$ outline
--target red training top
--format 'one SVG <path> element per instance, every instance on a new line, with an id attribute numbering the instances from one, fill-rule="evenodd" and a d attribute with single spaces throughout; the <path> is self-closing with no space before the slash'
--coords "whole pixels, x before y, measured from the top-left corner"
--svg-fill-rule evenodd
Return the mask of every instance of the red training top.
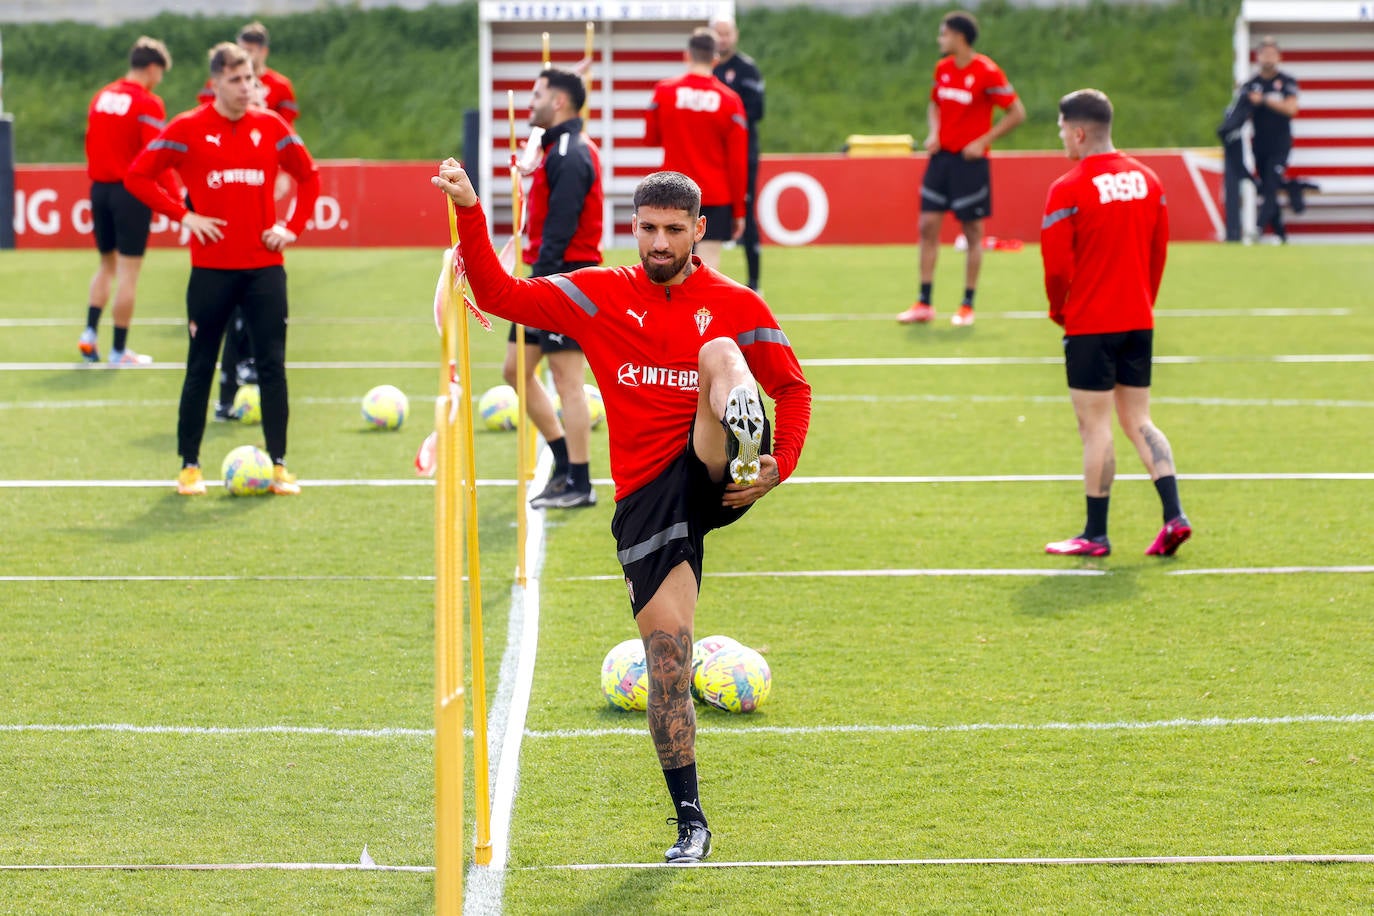
<path id="1" fill-rule="evenodd" d="M 300 113 L 291 80 L 282 74 L 269 68 L 264 68 L 259 77 L 266 92 L 264 106 L 282 116 L 289 124 L 294 122 Z M 208 79 L 198 94 L 197 100 L 202 103 L 211 103 L 215 100 L 211 81 Z"/>
<path id="2" fill-rule="evenodd" d="M 261 240 L 262 233 L 276 223 L 273 189 L 278 170 L 282 168 L 298 181 L 295 206 L 286 227 L 299 236 L 314 211 L 320 188 L 318 171 L 304 144 L 281 117 L 264 109 L 250 107 L 240 119 L 231 122 L 211 104 L 178 115 L 133 163 L 125 182 L 128 190 L 158 212 L 180 222 L 189 211 L 183 201 L 155 185 L 151 177 L 168 168 L 175 168 L 183 178 L 196 213 L 226 219 L 221 241 L 203 245 L 192 236 L 189 245 L 193 267 L 239 270 L 283 264 L 282 253 L 268 250 Z"/>
<path id="3" fill-rule="evenodd" d="M 791 346 L 765 302 L 755 293 L 693 259 L 695 269 L 680 285 L 660 286 L 650 282 L 642 265 L 585 269 L 549 277 L 517 280 L 502 268 L 491 245 L 481 205 L 457 208 L 467 278 L 480 308 L 515 322 L 576 338 L 599 385 L 609 420 L 610 465 L 618 501 L 651 481 L 682 453 L 696 417 L 699 393 L 698 354 L 703 343 L 722 336 L 736 340 L 756 380 L 775 402 L 776 424 L 772 451 L 781 479 L 786 479 L 796 466 L 809 425 L 812 395 Z"/>
<path id="4" fill-rule="evenodd" d="M 741 98 L 717 78 L 690 73 L 656 84 L 651 102 L 645 114 L 647 144 L 664 148 L 663 170 L 682 172 L 701 186 L 703 207 L 730 205 L 735 218 L 744 217 L 747 184 L 748 123 Z"/>
<path id="5" fill-rule="evenodd" d="M 1168 218 L 1163 189 L 1155 172 L 1123 153 L 1115 151 L 1085 157 L 1049 187 L 1041 238 L 1049 316 L 1070 335 L 1114 333 L 1152 328 L 1154 307 L 1167 255 Z"/>
<path id="6" fill-rule="evenodd" d="M 92 181 L 110 183 L 123 181 L 130 166 L 141 150 L 163 130 L 166 115 L 163 101 L 139 83 L 125 77 L 104 86 L 93 98 L 88 109 L 88 125 L 85 139 L 88 176 Z M 160 183 L 174 196 L 177 192 L 175 177 L 168 172 L 161 177 Z"/>
<path id="7" fill-rule="evenodd" d="M 997 64 L 985 55 L 975 54 L 966 67 L 959 69 L 952 54 L 942 58 L 936 65 L 930 99 L 937 106 L 939 117 L 938 141 L 941 151 L 958 152 L 991 129 L 994 106 L 1006 110 L 1018 99 L 1015 91 Z"/>

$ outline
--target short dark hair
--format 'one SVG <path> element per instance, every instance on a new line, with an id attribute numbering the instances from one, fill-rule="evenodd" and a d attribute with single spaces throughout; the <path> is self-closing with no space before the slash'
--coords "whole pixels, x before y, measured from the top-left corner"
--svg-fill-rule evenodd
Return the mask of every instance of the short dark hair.
<path id="1" fill-rule="evenodd" d="M 172 59 L 169 51 L 162 41 L 146 36 L 140 36 L 131 48 L 129 55 L 129 62 L 131 69 L 140 70 L 152 65 L 162 66 L 164 70 L 170 70 L 172 65 Z"/>
<path id="2" fill-rule="evenodd" d="M 247 52 L 236 43 L 228 42 L 220 42 L 209 51 L 209 71 L 212 76 L 218 75 L 224 71 L 252 61 Z"/>
<path id="3" fill-rule="evenodd" d="M 946 14 L 940 23 L 948 29 L 962 34 L 970 46 L 975 44 L 979 31 L 979 27 L 976 19 L 972 13 L 965 11 L 956 11 Z"/>
<path id="4" fill-rule="evenodd" d="M 716 36 L 712 29 L 705 27 L 698 27 L 693 32 L 688 42 L 688 51 L 693 63 L 712 63 L 718 55 L 718 44 Z"/>
<path id="5" fill-rule="evenodd" d="M 636 187 L 633 198 L 633 205 L 636 212 L 642 207 L 686 211 L 693 222 L 700 216 L 701 191 L 697 183 L 684 174 L 673 171 L 658 171 L 648 175 Z"/>
<path id="6" fill-rule="evenodd" d="M 1065 122 L 1089 122 L 1110 128 L 1113 118 L 1113 107 L 1107 95 L 1099 90 L 1087 88 L 1075 91 L 1063 96 L 1059 103 L 1059 112 Z"/>
<path id="7" fill-rule="evenodd" d="M 545 79 L 550 88 L 565 93 L 568 97 L 575 112 L 580 112 L 586 101 L 586 87 L 581 77 L 572 71 L 555 67 L 551 67 L 540 72 L 539 78 Z"/>
<path id="8" fill-rule="evenodd" d="M 254 21 L 242 27 L 239 31 L 237 37 L 237 42 L 241 44 L 248 43 L 266 47 L 270 45 L 269 33 L 265 25 L 259 21 Z"/>

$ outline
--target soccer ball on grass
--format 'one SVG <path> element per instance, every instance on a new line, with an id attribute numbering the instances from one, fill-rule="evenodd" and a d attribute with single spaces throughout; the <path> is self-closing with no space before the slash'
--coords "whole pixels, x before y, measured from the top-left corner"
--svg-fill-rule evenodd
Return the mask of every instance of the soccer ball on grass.
<path id="1" fill-rule="evenodd" d="M 609 651 L 603 662 L 601 672 L 601 684 L 603 696 L 611 707 L 628 711 L 642 711 L 647 708 L 648 686 L 647 664 L 643 642 L 639 639 L 629 639 L 618 644 Z"/>
<path id="2" fill-rule="evenodd" d="M 709 705 L 729 712 L 742 713 L 753 712 L 766 702 L 771 690 L 771 672 L 767 663 L 757 651 L 739 644 L 721 647 L 704 660 L 694 676 L 694 686 L 701 699 Z"/>
<path id="3" fill-rule="evenodd" d="M 267 492 L 273 478 L 273 465 L 268 455 L 262 450 L 252 445 L 242 445 L 231 450 L 222 463 L 221 474 L 226 490 L 230 495 L 239 496 L 261 495 Z"/>
<path id="4" fill-rule="evenodd" d="M 385 430 L 395 430 L 401 426 L 409 412 L 408 400 L 404 393 L 393 385 L 380 385 L 369 390 L 362 400 L 362 417 L 370 426 Z"/>
<path id="5" fill-rule="evenodd" d="M 512 386 L 502 384 L 489 389 L 479 398 L 478 411 L 486 428 L 495 431 L 515 429 L 518 421 L 519 405 L 515 390 Z"/>
<path id="6" fill-rule="evenodd" d="M 260 390 L 257 384 L 240 385 L 236 392 L 230 411 L 230 415 L 239 421 L 246 424 L 257 424 L 261 422 L 261 409 Z"/>

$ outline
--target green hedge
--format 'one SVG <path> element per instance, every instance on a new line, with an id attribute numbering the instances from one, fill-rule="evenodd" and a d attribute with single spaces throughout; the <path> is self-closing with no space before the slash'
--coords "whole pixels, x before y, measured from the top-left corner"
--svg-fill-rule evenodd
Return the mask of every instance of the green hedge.
<path id="1" fill-rule="evenodd" d="M 977 12 L 984 31 L 977 47 L 1000 62 L 1028 107 L 1029 121 L 998 145 L 1010 149 L 1056 148 L 1056 99 L 1069 90 L 1091 85 L 1109 92 L 1118 109 L 1117 143 L 1126 148 L 1210 145 L 1231 85 L 1230 35 L 1239 0 L 1183 0 L 1170 4 L 1105 4 L 1047 9 L 1012 7 L 1003 0 L 984 0 Z M 303 112 L 297 126 L 317 158 L 438 158 L 461 151 L 461 114 L 477 102 L 477 24 L 475 3 L 415 11 L 338 9 L 265 18 L 273 37 L 272 65 L 294 79 Z M 740 16 L 741 47 L 757 59 L 768 81 L 768 115 L 760 131 L 764 152 L 837 151 L 850 133 L 909 133 L 922 138 L 938 20 L 950 6 L 911 5 L 856 18 L 800 7 L 750 10 Z M 176 64 L 159 90 L 172 114 L 192 106 L 205 76 L 204 52 L 215 42 L 233 37 L 244 18 L 167 15 L 110 28 L 69 23 L 4 26 L 5 106 L 16 116 L 16 147 L 21 163 L 82 161 L 86 106 L 97 87 L 123 74 L 128 47 L 140 33 L 167 41 Z"/>

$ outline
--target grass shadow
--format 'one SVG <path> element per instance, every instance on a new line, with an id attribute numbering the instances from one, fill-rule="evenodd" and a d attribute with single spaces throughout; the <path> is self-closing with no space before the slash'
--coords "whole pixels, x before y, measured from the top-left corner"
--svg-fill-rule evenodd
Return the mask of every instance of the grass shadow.
<path id="1" fill-rule="evenodd" d="M 1016 614 L 1048 619 L 1059 619 L 1079 612 L 1107 607 L 1119 607 L 1131 601 L 1139 593 L 1138 568 L 1110 569 L 1099 560 L 1081 560 L 1081 568 L 1087 570 L 1102 570 L 1106 575 L 1092 576 L 1047 576 L 1034 578 L 1014 596 Z"/>
<path id="2" fill-rule="evenodd" d="M 595 916 L 632 910 L 659 912 L 671 912 L 674 908 L 661 909 L 654 904 L 664 895 L 672 891 L 681 877 L 680 871 L 690 870 L 691 866 L 672 868 L 633 870 L 621 881 L 608 887 L 602 892 L 564 911 L 569 914 L 583 914 L 587 916 Z"/>

